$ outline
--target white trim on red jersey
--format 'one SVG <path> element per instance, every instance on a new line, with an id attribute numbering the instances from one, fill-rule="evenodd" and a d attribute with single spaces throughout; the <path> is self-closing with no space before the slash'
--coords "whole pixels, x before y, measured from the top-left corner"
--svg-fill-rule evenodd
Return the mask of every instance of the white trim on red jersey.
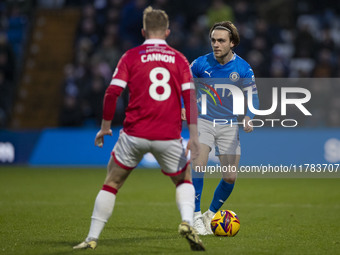
<path id="1" fill-rule="evenodd" d="M 191 82 L 187 82 L 189 83 L 185 83 L 181 85 L 182 91 L 184 91 L 190 89 L 194 89 L 195 88 L 193 83 Z"/>
<path id="2" fill-rule="evenodd" d="M 125 88 L 127 84 L 127 82 L 123 80 L 119 79 L 112 79 L 111 83 L 109 84 L 112 85 L 118 86 L 124 88 Z"/>
<path id="3" fill-rule="evenodd" d="M 145 40 L 143 44 L 167 44 L 167 43 L 165 40 L 161 39 L 148 39 L 146 40 Z"/>

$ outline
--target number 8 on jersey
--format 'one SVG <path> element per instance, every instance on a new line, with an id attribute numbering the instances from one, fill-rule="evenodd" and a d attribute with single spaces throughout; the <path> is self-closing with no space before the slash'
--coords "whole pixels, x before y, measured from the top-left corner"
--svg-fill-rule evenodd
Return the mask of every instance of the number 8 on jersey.
<path id="1" fill-rule="evenodd" d="M 168 83 L 170 79 L 170 73 L 166 68 L 160 67 L 156 67 L 150 71 L 149 77 L 152 83 L 150 87 L 149 88 L 149 93 L 151 97 L 152 98 L 157 101 L 162 101 L 167 100 L 170 96 L 171 92 L 171 88 L 169 84 Z M 161 86 L 164 90 L 162 94 L 158 93 L 157 88 Z M 159 79 L 158 80 L 159 77 L 159 73 L 162 77 L 163 78 Z"/>

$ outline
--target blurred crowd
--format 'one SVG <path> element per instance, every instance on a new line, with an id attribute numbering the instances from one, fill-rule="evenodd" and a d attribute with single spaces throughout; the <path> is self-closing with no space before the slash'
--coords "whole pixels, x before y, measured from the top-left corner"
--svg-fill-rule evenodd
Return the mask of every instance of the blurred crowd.
<path id="1" fill-rule="evenodd" d="M 0 1 L 0 127 L 6 127 L 10 118 L 12 110 L 14 97 L 16 92 L 17 76 L 17 72 L 19 68 L 18 64 L 22 56 L 22 47 L 25 41 L 25 33 L 28 19 L 26 14 L 22 14 L 22 10 L 18 5 L 14 5 L 9 8 L 5 1 Z"/>
<path id="2" fill-rule="evenodd" d="M 74 61 L 65 66 L 63 88 L 63 104 L 60 115 L 60 126 L 95 126 L 99 124 L 102 116 L 102 101 L 106 88 L 110 82 L 112 74 L 120 58 L 125 51 L 142 43 L 144 39 L 141 35 L 142 21 L 142 11 L 150 4 L 155 8 L 163 9 L 169 14 L 171 34 L 168 39 L 168 44 L 182 52 L 190 62 L 199 56 L 211 51 L 208 33 L 213 22 L 224 20 L 232 20 L 240 32 L 241 43 L 234 51 L 251 65 L 257 78 L 331 78 L 340 77 L 340 6 L 336 1 L 324 0 L 307 1 L 277 0 L 258 1 L 242 0 L 125 0 L 66 0 L 36 2 L 46 8 L 76 7 L 81 9 L 81 17 L 74 45 Z M 312 111 L 318 117 L 315 121 L 309 122 L 302 119 L 305 124 L 311 126 L 340 126 L 340 85 L 319 83 L 310 87 L 313 97 L 321 96 L 317 99 L 313 98 Z M 11 104 L 5 101 L 8 88 L 14 80 L 5 70 L 14 70 L 12 60 L 13 44 L 6 40 L 6 31 L 8 31 L 11 18 L 15 17 L 15 12 L 6 11 L 1 20 L 8 19 L 1 27 L 0 44 L 0 118 L 1 121 L 1 111 L 7 112 L 6 107 Z M 117 105 L 114 124 L 121 125 L 124 118 L 124 111 L 129 96 L 124 92 Z M 265 106 L 271 103 L 271 96 L 259 96 Z"/>

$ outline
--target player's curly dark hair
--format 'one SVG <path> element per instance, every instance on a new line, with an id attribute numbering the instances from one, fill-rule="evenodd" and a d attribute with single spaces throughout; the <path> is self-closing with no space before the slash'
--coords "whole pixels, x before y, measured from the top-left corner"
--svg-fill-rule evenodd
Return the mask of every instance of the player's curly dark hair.
<path id="1" fill-rule="evenodd" d="M 234 44 L 234 49 L 240 42 L 240 37 L 237 29 L 235 25 L 230 21 L 221 21 L 223 22 L 218 22 L 214 24 L 211 28 L 209 34 L 210 39 L 212 34 L 213 30 L 218 29 L 223 29 L 222 27 L 226 28 L 226 30 L 230 32 L 230 42 L 231 40 Z"/>

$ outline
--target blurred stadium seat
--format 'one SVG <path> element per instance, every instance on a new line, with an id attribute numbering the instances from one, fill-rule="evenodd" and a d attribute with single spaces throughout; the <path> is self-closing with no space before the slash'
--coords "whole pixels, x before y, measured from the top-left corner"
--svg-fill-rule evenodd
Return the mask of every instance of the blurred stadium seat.
<path id="1" fill-rule="evenodd" d="M 241 36 L 241 43 L 234 51 L 249 62 L 258 78 L 273 77 L 287 78 L 306 77 L 340 77 L 340 13 L 339 6 L 328 0 L 306 1 L 287 1 L 277 0 L 265 1 L 236 0 L 230 1 L 214 0 L 208 1 L 152 0 L 89 0 L 85 1 L 71 0 L 62 1 L 9 1 L 0 3 L 1 21 L 1 32 L 7 39 L 0 39 L 0 55 L 5 51 L 6 59 L 0 57 L 0 78 L 3 72 L 5 77 L 0 83 L 0 127 L 37 128 L 61 126 L 97 126 L 101 118 L 101 99 L 113 71 L 123 52 L 143 41 L 140 32 L 142 11 L 148 5 L 166 10 L 170 18 L 171 32 L 168 43 L 185 54 L 190 62 L 200 55 L 210 51 L 208 34 L 209 26 L 214 17 L 226 16 L 226 20 L 231 18 L 238 28 Z M 340 98 L 340 85 L 335 85 L 325 105 L 317 105 L 326 112 L 318 124 L 311 122 L 307 125 L 340 126 L 339 118 L 334 117 L 340 110 L 334 101 Z M 124 118 L 124 110 L 127 103 L 127 92 L 119 100 L 114 125 L 121 125 Z M 44 46 L 33 43 L 42 33 L 54 33 L 57 37 L 50 37 Z M 45 31 L 36 31 L 36 23 L 45 12 Z M 80 14 L 79 18 L 69 19 L 62 15 L 76 12 Z M 15 73 L 11 75 L 7 72 L 16 60 Z M 53 15 L 60 15 L 57 21 L 49 23 Z M 54 72 L 47 72 L 47 67 L 53 65 Z M 61 51 L 69 46 L 69 50 Z M 36 97 L 30 99 L 33 93 Z M 26 104 L 27 99 L 32 102 Z"/>

